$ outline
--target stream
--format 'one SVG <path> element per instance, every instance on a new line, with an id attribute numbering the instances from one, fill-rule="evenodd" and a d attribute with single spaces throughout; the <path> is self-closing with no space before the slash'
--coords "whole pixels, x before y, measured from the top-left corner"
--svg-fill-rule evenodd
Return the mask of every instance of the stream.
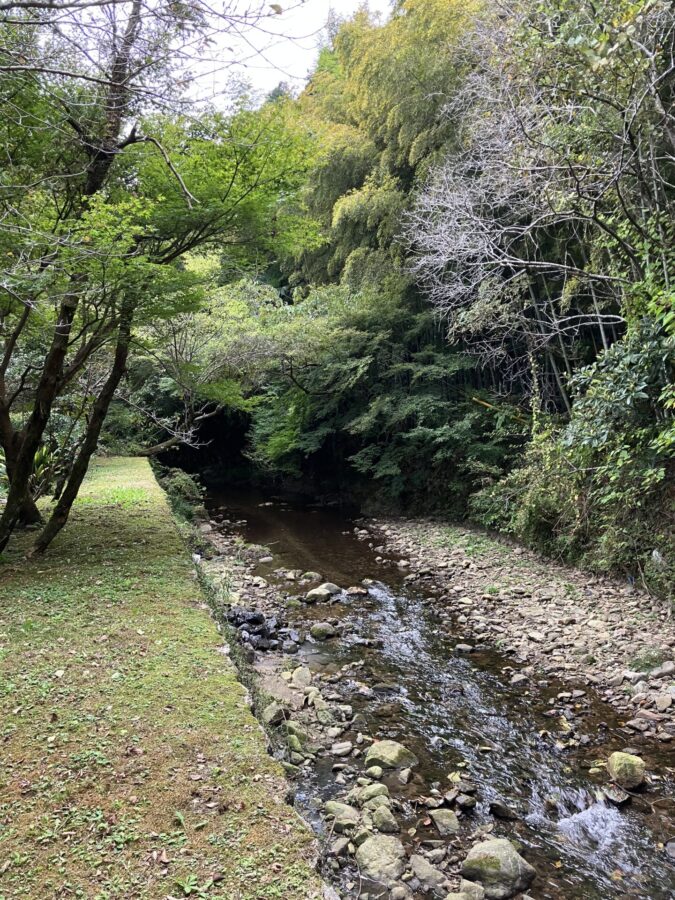
<path id="1" fill-rule="evenodd" d="M 675 837 L 675 804 L 672 778 L 673 752 L 622 731 L 617 714 L 594 694 L 592 687 L 540 677 L 525 687 L 509 683 L 518 664 L 490 649 L 467 653 L 455 648 L 468 638 L 456 622 L 440 616 L 432 587 L 405 581 L 406 572 L 389 559 L 378 562 L 371 542 L 358 538 L 354 522 L 338 511 L 295 506 L 251 493 L 211 494 L 210 513 L 224 531 L 240 534 L 247 543 L 268 547 L 273 561 L 256 565 L 255 573 L 284 594 L 299 593 L 279 572 L 284 569 L 314 571 L 342 588 L 367 582 L 367 595 L 345 596 L 331 606 L 290 604 L 284 614 L 295 629 L 306 632 L 314 621 L 339 621 L 341 637 L 324 642 L 305 641 L 292 661 L 322 675 L 341 702 L 351 704 L 368 736 L 398 740 L 415 753 L 421 762 L 410 785 L 396 785 L 404 844 L 438 838 L 418 800 L 435 787 L 448 791 L 450 773 L 458 772 L 478 787 L 476 808 L 461 818 L 463 837 L 490 823 L 496 834 L 513 840 L 539 873 L 528 893 L 533 898 L 601 900 L 622 897 L 668 900 L 675 898 L 675 866 L 664 845 Z M 607 779 L 605 770 L 594 764 L 615 750 L 629 748 L 643 757 L 653 778 L 652 785 L 621 808 L 606 801 L 600 789 Z M 320 755 L 309 771 L 303 766 L 297 785 L 297 808 L 319 833 L 324 827 L 320 811 L 323 800 L 344 799 L 345 785 L 335 782 L 334 757 Z M 347 896 L 359 896 L 349 867 L 335 876 Z M 517 814 L 517 821 L 504 821 L 491 815 L 490 803 L 504 803 Z M 355 740 L 356 728 L 346 731 L 341 740 Z"/>

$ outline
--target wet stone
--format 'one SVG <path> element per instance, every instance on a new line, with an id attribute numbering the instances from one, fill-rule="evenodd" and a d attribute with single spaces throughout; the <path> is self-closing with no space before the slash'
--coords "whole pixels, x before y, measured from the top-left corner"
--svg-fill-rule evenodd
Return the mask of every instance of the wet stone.
<path id="1" fill-rule="evenodd" d="M 448 894 L 445 900 L 484 900 L 485 894 L 483 887 L 479 884 L 462 879 L 459 886 L 459 892 Z"/>
<path id="2" fill-rule="evenodd" d="M 332 855 L 338 857 L 343 856 L 347 854 L 350 841 L 348 838 L 343 837 L 336 840 L 330 845 L 329 852 Z"/>
<path id="3" fill-rule="evenodd" d="M 511 842 L 505 839 L 490 839 L 474 846 L 470 851 L 462 866 L 462 874 L 467 880 L 480 883 L 484 889 L 487 900 L 506 900 L 527 889 L 536 875 L 534 868 L 520 856 Z"/>
<path id="4" fill-rule="evenodd" d="M 349 802 L 354 802 L 358 805 L 363 805 L 377 797 L 389 797 L 389 791 L 386 785 L 378 783 L 362 787 L 351 792 L 348 796 Z"/>
<path id="5" fill-rule="evenodd" d="M 352 752 L 353 746 L 352 742 L 346 741 L 333 744 L 331 750 L 332 755 L 339 757 L 343 757 L 348 756 Z"/>
<path id="6" fill-rule="evenodd" d="M 401 884 L 392 887 L 389 896 L 390 900 L 409 900 L 413 896 L 410 889 L 407 885 Z"/>
<path id="7" fill-rule="evenodd" d="M 308 667 L 300 666 L 293 671 L 291 681 L 292 685 L 297 688 L 302 689 L 310 686 L 312 680 L 312 676 Z"/>
<path id="8" fill-rule="evenodd" d="M 304 602 L 311 604 L 320 601 L 327 601 L 333 596 L 332 592 L 322 587 L 319 587 L 308 591 L 304 598 Z"/>
<path id="9" fill-rule="evenodd" d="M 370 747 L 366 755 L 366 766 L 375 765 L 379 765 L 380 767 L 393 769 L 413 766 L 418 763 L 417 757 L 403 745 L 395 741 L 389 740 L 383 740 L 375 743 Z"/>
<path id="10" fill-rule="evenodd" d="M 373 811 L 384 806 L 389 807 L 390 803 L 390 799 L 383 795 L 379 795 L 370 799 L 363 804 L 363 808 L 368 810 Z"/>
<path id="11" fill-rule="evenodd" d="M 622 805 L 630 801 L 630 794 L 617 785 L 610 784 L 602 786 L 601 791 L 608 801 L 618 806 Z"/>
<path id="12" fill-rule="evenodd" d="M 507 821 L 515 821 L 519 819 L 518 813 L 505 803 L 501 801 L 494 801 L 490 803 L 489 808 L 490 813 L 495 817 Z"/>
<path id="13" fill-rule="evenodd" d="M 400 829 L 399 823 L 387 805 L 382 805 L 375 810 L 373 814 L 373 826 L 379 831 L 385 833 L 399 833 Z"/>
<path id="14" fill-rule="evenodd" d="M 337 635 L 337 629 L 332 624 L 325 622 L 318 622 L 311 626 L 310 633 L 313 638 L 318 641 L 325 641 Z"/>
<path id="15" fill-rule="evenodd" d="M 456 834 L 460 828 L 460 824 L 456 814 L 453 811 L 445 809 L 437 809 L 431 811 L 429 814 L 441 836 L 447 836 Z"/>
<path id="16" fill-rule="evenodd" d="M 435 897 L 443 898 L 447 893 L 447 877 L 443 872 L 436 868 L 424 857 L 418 854 L 414 854 L 410 859 L 410 865 L 413 873 L 427 891 L 431 891 Z"/>
<path id="17" fill-rule="evenodd" d="M 356 859 L 362 877 L 381 883 L 388 886 L 399 879 L 404 870 L 405 850 L 399 839 L 388 835 L 371 835 L 357 848 Z"/>
<path id="18" fill-rule="evenodd" d="M 284 707 L 276 701 L 273 701 L 266 706 L 262 713 L 262 722 L 269 727 L 277 727 L 284 721 L 287 716 L 287 712 Z"/>
<path id="19" fill-rule="evenodd" d="M 360 818 L 359 812 L 355 808 L 343 803 L 335 801 L 328 801 L 325 805 L 325 813 L 327 817 L 332 820 L 335 831 L 339 833 L 354 828 L 359 824 Z"/>
<path id="20" fill-rule="evenodd" d="M 457 806 L 461 809 L 466 810 L 470 810 L 475 808 L 477 803 L 476 798 L 470 795 L 463 793 L 457 795 L 455 802 Z"/>
<path id="21" fill-rule="evenodd" d="M 646 767 L 644 761 L 639 757 L 630 753 L 616 752 L 610 755 L 607 764 L 607 770 L 610 777 L 617 785 L 626 790 L 631 790 L 641 786 L 645 780 Z"/>

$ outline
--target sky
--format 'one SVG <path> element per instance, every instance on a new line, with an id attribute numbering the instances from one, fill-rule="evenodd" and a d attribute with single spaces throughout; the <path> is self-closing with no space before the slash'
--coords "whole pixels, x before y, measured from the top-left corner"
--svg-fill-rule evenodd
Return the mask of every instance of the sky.
<path id="1" fill-rule="evenodd" d="M 364 0 L 309 0 L 298 6 L 298 0 L 281 0 L 282 14 L 267 21 L 262 30 L 249 30 L 240 40 L 241 51 L 237 54 L 240 59 L 245 59 L 245 65 L 240 67 L 242 72 L 253 85 L 255 90 L 266 93 L 278 85 L 280 81 L 286 81 L 295 91 L 301 88 L 317 57 L 323 30 L 331 10 L 339 16 L 349 16 L 362 4 Z M 388 0 L 370 0 L 370 10 L 385 12 L 388 7 Z"/>

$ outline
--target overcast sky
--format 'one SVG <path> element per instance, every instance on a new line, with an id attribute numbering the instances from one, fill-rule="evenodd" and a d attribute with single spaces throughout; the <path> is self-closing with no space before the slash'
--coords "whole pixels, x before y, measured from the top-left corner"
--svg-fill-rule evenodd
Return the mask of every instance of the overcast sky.
<path id="1" fill-rule="evenodd" d="M 279 16 L 267 21 L 263 30 L 249 30 L 241 40 L 241 51 L 236 55 L 246 60 L 243 71 L 256 90 L 267 92 L 272 89 L 281 81 L 286 81 L 295 89 L 301 88 L 316 59 L 323 30 L 331 10 L 341 16 L 349 16 L 362 4 L 363 0 L 307 0 L 301 7 L 293 8 L 297 0 L 281 0 L 280 6 L 289 8 Z M 385 12 L 389 5 L 388 0 L 370 0 L 370 10 Z"/>

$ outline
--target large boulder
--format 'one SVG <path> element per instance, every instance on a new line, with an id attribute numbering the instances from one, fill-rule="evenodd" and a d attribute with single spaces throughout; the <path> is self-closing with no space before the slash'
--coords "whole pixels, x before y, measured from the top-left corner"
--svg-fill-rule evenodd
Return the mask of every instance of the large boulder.
<path id="1" fill-rule="evenodd" d="M 535 869 L 520 855 L 508 839 L 491 839 L 477 844 L 471 849 L 462 866 L 462 874 L 467 880 L 477 882 L 483 887 L 487 900 L 505 900 L 528 888 L 536 874 Z"/>
<path id="2" fill-rule="evenodd" d="M 615 752 L 610 755 L 607 765 L 608 774 L 615 783 L 626 790 L 631 790 L 639 787 L 644 783 L 646 770 L 645 763 L 640 757 L 627 753 L 621 752 Z"/>
<path id="3" fill-rule="evenodd" d="M 401 744 L 392 740 L 383 740 L 375 742 L 368 750 L 365 761 L 366 768 L 376 765 L 386 768 L 393 769 L 413 766 L 418 763 L 418 759 L 414 754 Z"/>
<path id="4" fill-rule="evenodd" d="M 356 809 L 346 804 L 335 801 L 330 801 L 325 804 L 325 813 L 327 817 L 333 821 L 334 830 L 339 833 L 346 831 L 357 826 L 360 820 L 360 814 Z"/>
<path id="5" fill-rule="evenodd" d="M 388 835 L 377 834 L 370 837 L 359 846 L 356 852 L 356 860 L 362 877 L 388 886 L 397 880 L 404 871 L 406 855 L 403 845 L 398 838 Z"/>

